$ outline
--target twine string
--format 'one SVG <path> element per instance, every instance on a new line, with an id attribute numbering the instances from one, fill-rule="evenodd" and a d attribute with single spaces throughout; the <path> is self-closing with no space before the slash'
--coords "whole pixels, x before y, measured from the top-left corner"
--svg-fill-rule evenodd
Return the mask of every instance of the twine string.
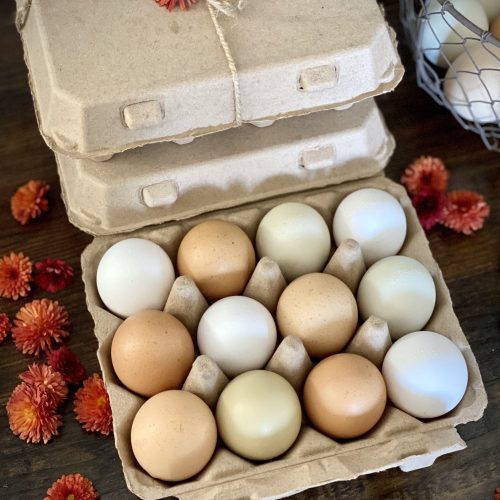
<path id="1" fill-rule="evenodd" d="M 239 80 L 237 68 L 229 46 L 225 38 L 224 33 L 218 19 L 219 13 L 231 17 L 235 17 L 238 12 L 244 8 L 244 0 L 206 0 L 207 6 L 217 34 L 224 52 L 231 75 L 233 84 L 233 91 L 235 110 L 235 124 L 238 126 L 242 124 L 241 113 L 241 100 Z"/>

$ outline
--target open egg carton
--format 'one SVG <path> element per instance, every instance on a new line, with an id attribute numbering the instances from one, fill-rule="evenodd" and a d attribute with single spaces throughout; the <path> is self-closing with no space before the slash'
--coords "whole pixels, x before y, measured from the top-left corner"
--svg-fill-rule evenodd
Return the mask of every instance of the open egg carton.
<path id="1" fill-rule="evenodd" d="M 130 435 L 132 422 L 144 399 L 124 388 L 116 377 L 111 362 L 110 352 L 113 335 L 122 320 L 108 311 L 100 300 L 96 285 L 96 274 L 99 261 L 108 248 L 122 239 L 123 235 L 99 236 L 91 243 L 82 256 L 82 266 L 88 307 L 95 322 L 95 333 L 99 341 L 98 356 L 111 401 L 116 445 L 122 462 L 127 485 L 132 492 L 144 499 L 154 499 L 172 495 L 182 498 L 242 498 L 281 497 L 312 487 L 394 467 L 408 471 L 431 465 L 438 456 L 462 449 L 466 446 L 455 429 L 456 425 L 480 419 L 486 405 L 486 396 L 477 363 L 453 311 L 450 296 L 437 263 L 433 259 L 424 233 L 409 199 L 402 187 L 381 176 L 370 178 L 258 202 L 136 231 L 129 236 L 146 238 L 160 245 L 175 263 L 179 242 L 191 227 L 209 218 L 235 222 L 254 242 L 257 228 L 264 215 L 273 207 L 287 201 L 307 203 L 321 214 L 330 228 L 336 207 L 346 195 L 361 188 L 371 187 L 385 190 L 397 199 L 403 208 L 407 219 L 407 237 L 399 254 L 417 259 L 429 270 L 436 288 L 436 305 L 432 316 L 425 329 L 437 332 L 451 339 L 464 355 L 468 371 L 468 384 L 464 397 L 458 406 L 443 417 L 421 421 L 388 404 L 384 414 L 378 424 L 367 434 L 357 439 L 336 441 L 318 432 L 304 420 L 298 439 L 285 454 L 271 461 L 259 463 L 243 459 L 219 444 L 212 459 L 204 470 L 192 479 L 177 483 L 167 483 L 151 478 L 136 462 L 131 448 Z M 193 335 L 207 304 L 192 281 L 185 277 L 178 277 L 170 293 L 164 309 L 179 318 Z M 279 344 L 267 368 L 284 376 L 298 391 L 312 364 L 298 339 L 289 336 Z M 258 300 L 274 314 L 277 301 L 286 283 L 276 263 L 264 257 L 257 266 L 243 294 Z M 213 362 L 201 355 L 196 360 L 183 388 L 200 396 L 213 408 L 226 379 Z M 333 253 L 324 271 L 341 278 L 354 292 L 365 270 L 357 244 L 351 241 L 340 245 Z M 348 349 L 371 358 L 379 365 L 387 346 L 386 324 L 371 318 L 362 324 Z M 371 335 L 382 339 L 378 346 L 362 340 Z"/>

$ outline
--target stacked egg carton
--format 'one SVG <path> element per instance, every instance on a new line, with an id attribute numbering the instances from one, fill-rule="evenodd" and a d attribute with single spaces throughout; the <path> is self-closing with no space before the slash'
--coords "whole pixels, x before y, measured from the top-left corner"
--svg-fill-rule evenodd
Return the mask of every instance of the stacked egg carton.
<path id="1" fill-rule="evenodd" d="M 405 191 L 381 175 L 395 145 L 372 98 L 395 88 L 403 74 L 392 35 L 375 0 L 323 0 L 276 2 L 253 0 L 228 15 L 215 11 L 211 2 L 200 2 L 188 12 L 160 10 L 153 0 L 103 0 L 89 4 L 70 0 L 18 0 L 17 26 L 22 36 L 40 132 L 56 155 L 64 199 L 71 222 L 96 237 L 81 259 L 88 303 L 99 344 L 98 355 L 111 400 L 116 443 L 129 489 L 142 498 L 159 498 L 170 495 L 193 498 L 281 496 L 321 484 L 398 466 L 407 471 L 431 464 L 437 456 L 465 447 L 454 426 L 479 418 L 485 406 L 485 395 L 477 365 L 453 312 L 449 294 Z M 112 337 L 122 320 L 103 305 L 96 287 L 97 266 L 103 254 L 127 232 L 160 244 L 173 259 L 185 232 L 203 220 L 216 218 L 238 224 L 254 242 L 257 226 L 266 212 L 284 201 L 301 201 L 316 209 L 331 228 L 334 210 L 346 195 L 365 186 L 386 190 L 400 202 L 407 219 L 407 236 L 400 254 L 417 258 L 431 272 L 437 291 L 436 309 L 427 327 L 453 339 L 466 358 L 470 380 L 462 403 L 443 418 L 424 423 L 389 405 L 379 425 L 363 438 L 338 443 L 304 424 L 295 446 L 276 460 L 260 463 L 249 462 L 220 445 L 208 466 L 196 477 L 180 483 L 166 483 L 152 478 L 139 466 L 132 453 L 130 435 L 133 418 L 144 400 L 121 385 L 113 369 L 110 354 Z M 206 303 L 194 284 L 181 276 L 176 280 L 165 306 L 194 334 Z M 275 262 L 261 259 L 243 293 L 263 303 L 273 314 L 286 282 Z M 311 363 L 301 343 L 281 342 L 268 366 L 300 389 Z M 213 406 L 224 384 L 224 375 L 203 357 L 194 364 L 185 386 Z M 324 271 L 343 279 L 354 292 L 365 269 L 358 246 L 339 245 Z M 387 325 L 371 321 L 361 326 L 350 348 L 380 363 L 388 342 Z M 383 341 L 369 343 L 366 337 Z"/>

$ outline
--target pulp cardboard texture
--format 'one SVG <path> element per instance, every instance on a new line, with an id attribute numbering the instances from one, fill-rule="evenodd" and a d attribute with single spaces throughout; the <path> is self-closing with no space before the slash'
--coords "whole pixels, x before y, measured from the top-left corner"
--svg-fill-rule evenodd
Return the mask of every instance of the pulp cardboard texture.
<path id="1" fill-rule="evenodd" d="M 242 204 L 287 193 L 338 183 L 355 178 L 372 176 L 383 170 L 394 148 L 394 142 L 374 101 L 370 99 L 343 111 L 327 111 L 280 121 L 267 128 L 259 128 L 249 125 L 201 138 L 191 144 L 183 146 L 171 143 L 161 143 L 123 153 L 104 163 L 72 158 L 56 153 L 63 194 L 70 221 L 84 231 L 94 234 L 106 234 L 128 231 L 151 224 L 188 218 L 201 213 Z"/>
<path id="2" fill-rule="evenodd" d="M 97 237 L 82 254 L 82 267 L 88 307 L 95 322 L 95 333 L 99 341 L 98 356 L 111 401 L 116 446 L 122 462 L 127 485 L 132 492 L 144 499 L 155 499 L 173 495 L 182 499 L 261 498 L 278 498 L 333 481 L 345 480 L 397 466 L 406 471 L 431 465 L 438 456 L 466 448 L 454 426 L 481 418 L 487 402 L 484 388 L 477 363 L 452 308 L 451 299 L 440 270 L 431 254 L 427 240 L 410 201 L 403 188 L 382 176 L 375 177 L 259 202 L 245 206 L 202 215 L 191 219 L 136 231 L 133 236 L 147 238 L 161 245 L 175 263 L 178 246 L 184 234 L 197 223 L 212 218 L 227 220 L 237 224 L 254 240 L 257 227 L 264 214 L 274 206 L 286 201 L 304 202 L 317 209 L 331 228 L 334 209 L 347 194 L 359 188 L 372 187 L 386 190 L 399 200 L 405 211 L 408 224 L 407 238 L 400 253 L 417 259 L 427 267 L 436 283 L 437 297 L 435 310 L 426 328 L 447 336 L 459 347 L 466 360 L 469 376 L 467 390 L 461 403 L 451 412 L 440 418 L 424 421 L 412 417 L 389 404 L 381 420 L 373 430 L 357 439 L 336 442 L 316 431 L 305 421 L 296 443 L 283 455 L 269 462 L 251 462 L 233 454 L 220 443 L 211 461 L 205 469 L 195 477 L 180 483 L 166 483 L 153 479 L 144 472 L 135 460 L 130 446 L 130 431 L 133 417 L 144 400 L 125 389 L 118 381 L 110 362 L 110 348 L 113 335 L 121 320 L 105 309 L 98 295 L 95 278 L 99 260 L 110 246 L 125 237 L 118 235 Z M 194 365 L 189 384 L 201 393 L 219 391 L 224 382 L 212 365 L 212 384 L 197 382 L 197 370 L 203 372 L 203 359 Z M 290 363 L 275 359 L 269 368 L 285 368 L 284 375 L 295 362 L 304 365 L 308 360 L 297 361 L 297 350 L 289 347 L 280 349 L 280 357 L 290 353 Z M 262 265 L 254 274 L 253 281 L 267 283 L 266 272 L 276 273 L 275 266 Z M 188 302 L 177 310 L 189 310 L 190 300 L 199 301 L 199 296 L 185 292 L 181 294 Z M 374 329 L 383 335 L 384 325 L 373 319 Z M 358 332 L 360 337 L 367 336 L 365 323 Z M 331 262 L 325 270 L 344 267 Z M 268 293 L 279 293 L 279 289 L 270 288 Z M 354 347 L 359 350 L 361 342 L 359 338 Z M 275 298 L 268 303 L 275 304 Z"/>
<path id="3" fill-rule="evenodd" d="M 17 25 L 21 33 L 40 130 L 49 147 L 72 157 L 106 158 L 115 153 L 153 142 L 178 140 L 187 141 L 194 137 L 238 126 L 237 111 L 238 102 L 242 121 L 263 125 L 269 121 L 347 105 L 394 89 L 402 78 L 403 70 L 396 50 L 394 33 L 388 28 L 376 0 L 292 0 L 282 1 L 250 0 L 234 18 L 219 14 L 212 18 L 205 0 L 201 0 L 186 13 L 176 8 L 171 14 L 151 0 L 95 0 L 90 3 L 71 0 L 16 0 L 18 8 Z M 223 44 L 227 46 L 236 67 L 241 99 L 236 99 L 234 80 Z M 216 24 L 220 27 L 223 40 L 217 35 Z"/>

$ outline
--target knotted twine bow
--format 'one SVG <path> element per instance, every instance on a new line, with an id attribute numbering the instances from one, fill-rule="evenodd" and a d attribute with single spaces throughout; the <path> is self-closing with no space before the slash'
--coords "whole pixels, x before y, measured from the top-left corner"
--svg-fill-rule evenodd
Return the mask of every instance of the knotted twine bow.
<path id="1" fill-rule="evenodd" d="M 229 17 L 235 17 L 238 12 L 244 8 L 245 0 L 206 0 L 207 6 L 217 34 L 226 57 L 227 63 L 232 76 L 234 101 L 235 105 L 235 122 L 236 126 L 242 125 L 241 112 L 241 100 L 239 80 L 235 62 L 228 45 L 221 27 L 218 20 L 218 14 L 221 13 Z"/>

